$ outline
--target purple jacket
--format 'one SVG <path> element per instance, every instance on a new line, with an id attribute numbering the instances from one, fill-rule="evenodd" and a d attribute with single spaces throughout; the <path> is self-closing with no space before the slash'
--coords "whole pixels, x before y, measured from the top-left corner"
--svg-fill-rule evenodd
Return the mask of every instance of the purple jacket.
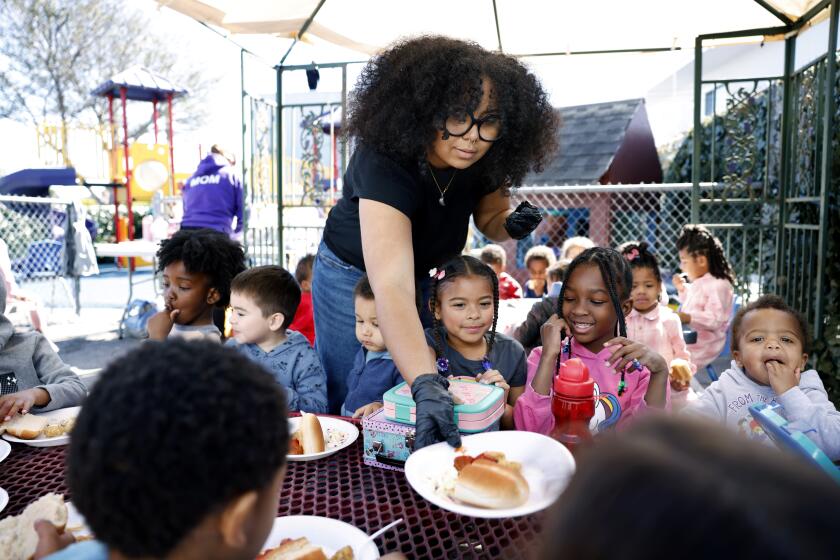
<path id="1" fill-rule="evenodd" d="M 236 233 L 241 232 L 243 225 L 243 191 L 241 182 L 234 172 L 233 168 L 223 156 L 216 154 L 210 154 L 201 161 L 196 171 L 187 181 L 182 192 L 184 211 L 181 227 L 195 227 L 208 228 L 230 234 L 233 216 L 237 218 Z"/>

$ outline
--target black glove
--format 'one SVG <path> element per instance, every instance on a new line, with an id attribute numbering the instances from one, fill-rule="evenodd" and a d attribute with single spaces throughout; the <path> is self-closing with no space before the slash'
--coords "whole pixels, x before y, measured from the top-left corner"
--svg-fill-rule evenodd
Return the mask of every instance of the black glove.
<path id="1" fill-rule="evenodd" d="M 504 227 L 511 237 L 518 240 L 524 238 L 534 231 L 542 220 L 542 214 L 538 208 L 526 201 L 522 201 L 518 206 L 515 211 L 510 214 L 504 223 Z"/>
<path id="2" fill-rule="evenodd" d="M 448 379 L 437 373 L 419 375 L 411 385 L 412 396 L 416 406 L 415 443 L 414 448 L 418 449 L 444 440 L 452 446 L 458 448 L 461 444 L 461 437 L 454 419 L 454 403 L 451 395 L 448 391 L 449 384 Z"/>

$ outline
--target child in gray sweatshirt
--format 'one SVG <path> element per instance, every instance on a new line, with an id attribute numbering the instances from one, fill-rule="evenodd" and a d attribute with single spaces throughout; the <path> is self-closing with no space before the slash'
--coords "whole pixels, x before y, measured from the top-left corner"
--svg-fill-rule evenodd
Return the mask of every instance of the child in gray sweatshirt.
<path id="1" fill-rule="evenodd" d="M 0 273 L 0 422 L 10 420 L 16 413 L 44 412 L 56 409 L 80 405 L 86 395 L 85 385 L 52 349 L 47 339 L 40 332 L 22 333 L 15 333 L 11 321 L 5 316 L 6 294 L 5 283 Z"/>
<path id="2" fill-rule="evenodd" d="M 768 439 L 749 413 L 749 405 L 776 402 L 782 406 L 790 428 L 803 432 L 833 460 L 840 459 L 840 414 L 828 397 L 818 373 L 814 370 L 803 371 L 808 358 L 810 342 L 807 323 L 801 315 L 790 307 L 778 296 L 766 295 L 740 309 L 733 320 L 732 337 L 733 360 L 731 369 L 727 370 L 703 394 L 700 398 L 685 409 L 684 413 L 711 417 L 755 439 Z"/>

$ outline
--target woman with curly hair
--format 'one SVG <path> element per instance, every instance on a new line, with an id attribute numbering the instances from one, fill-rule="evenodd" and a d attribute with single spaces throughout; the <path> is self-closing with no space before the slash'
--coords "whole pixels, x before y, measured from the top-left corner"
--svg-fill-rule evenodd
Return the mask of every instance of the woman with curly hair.
<path id="1" fill-rule="evenodd" d="M 345 396 L 345 376 L 357 346 L 354 334 L 353 286 L 366 271 L 376 297 L 377 318 L 388 349 L 404 378 L 410 383 L 417 406 L 417 447 L 443 439 L 457 445 L 459 439 L 446 382 L 430 357 L 415 304 L 415 285 L 428 294 L 429 270 L 461 253 L 465 244 L 470 220 L 489 239 L 522 238 L 530 234 L 542 219 L 538 209 L 524 201 L 516 210 L 511 209 L 508 188 L 520 182 L 528 170 L 539 170 L 554 152 L 557 117 L 536 77 L 513 57 L 486 50 L 473 43 L 437 36 L 426 36 L 398 42 L 371 60 L 361 74 L 351 99 L 345 132 L 356 144 L 344 178 L 343 197 L 329 214 L 314 269 L 312 290 L 316 331 L 316 346 L 327 374 L 330 409 L 337 412 Z"/>

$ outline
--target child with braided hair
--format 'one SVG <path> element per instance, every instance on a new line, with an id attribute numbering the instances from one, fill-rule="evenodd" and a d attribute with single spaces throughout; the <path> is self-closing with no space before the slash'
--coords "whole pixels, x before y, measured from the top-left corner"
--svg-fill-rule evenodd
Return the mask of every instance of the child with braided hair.
<path id="1" fill-rule="evenodd" d="M 674 275 L 673 282 L 679 293 L 679 297 L 682 304 L 678 314 L 683 324 L 688 325 L 697 332 L 697 342 L 688 346 L 694 365 L 699 369 L 704 368 L 718 357 L 725 344 L 727 330 L 732 318 L 734 274 L 726 259 L 721 242 L 705 227 L 697 225 L 685 225 L 677 241 L 681 268 L 691 282 L 687 284 L 680 275 Z"/>
<path id="2" fill-rule="evenodd" d="M 620 253 L 612 249 L 596 247 L 585 251 L 575 258 L 569 266 L 558 300 L 557 312 L 541 328 L 542 347 L 534 348 L 528 358 L 528 375 L 524 393 L 515 404 L 514 417 L 516 429 L 549 434 L 555 422 L 551 411 L 551 393 L 552 383 L 561 363 L 573 357 L 578 358 L 586 365 L 596 385 L 596 412 L 590 423 L 590 429 L 595 432 L 616 424 L 622 425 L 648 407 L 665 408 L 668 401 L 668 365 L 658 353 L 641 343 L 628 339 L 625 318 L 632 310 L 631 289 L 633 278 L 629 263 Z"/>
<path id="3" fill-rule="evenodd" d="M 626 318 L 628 337 L 632 340 L 643 343 L 661 355 L 669 365 L 677 358 L 688 362 L 692 374 L 696 372 L 696 368 L 691 362 L 691 357 L 684 340 L 680 318 L 669 308 L 661 302 L 662 280 L 657 258 L 650 250 L 646 242 L 631 241 L 620 245 L 618 250 L 628 261 L 632 270 L 633 280 L 631 295 L 633 302 L 633 309 Z M 670 387 L 680 395 L 680 399 L 687 398 L 688 382 L 678 376 L 671 376 Z"/>
<path id="4" fill-rule="evenodd" d="M 513 406 L 523 391 L 526 377 L 525 352 L 521 345 L 511 337 L 496 332 L 499 298 L 497 276 L 491 268 L 474 257 L 463 255 L 452 259 L 440 268 L 433 269 L 431 273 L 433 283 L 429 305 L 434 317 L 434 326 L 426 331 L 427 340 L 436 361 L 438 372 L 446 376 L 473 376 L 479 383 L 493 384 L 505 390 L 506 409 L 501 421 L 501 428 L 513 428 Z"/>

